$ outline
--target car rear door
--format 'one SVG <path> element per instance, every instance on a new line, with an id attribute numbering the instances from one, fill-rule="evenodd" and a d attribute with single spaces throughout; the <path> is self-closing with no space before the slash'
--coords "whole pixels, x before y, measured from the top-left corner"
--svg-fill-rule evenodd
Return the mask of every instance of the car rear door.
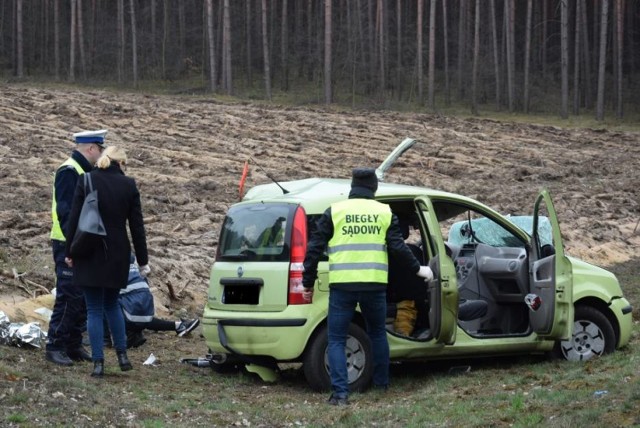
<path id="1" fill-rule="evenodd" d="M 532 235 L 532 247 L 533 253 L 530 259 L 530 298 L 539 300 L 529 307 L 530 323 L 533 329 L 539 336 L 550 339 L 567 339 L 571 336 L 574 315 L 571 264 L 564 252 L 562 238 L 555 210 L 550 196 L 547 190 L 543 190 L 539 195 L 534 206 L 534 217 Z M 544 209 L 551 225 L 551 248 L 547 242 L 548 237 L 543 236 L 541 214 Z"/>
<path id="2" fill-rule="evenodd" d="M 423 229 L 427 231 L 424 235 L 427 242 L 423 243 L 424 250 L 430 256 L 429 265 L 434 273 L 434 279 L 428 284 L 429 292 L 429 318 L 431 333 L 436 342 L 451 345 L 455 343 L 457 326 L 458 302 L 458 293 L 455 267 L 453 261 L 447 254 L 437 217 L 431 201 L 428 197 L 418 197 L 415 201 L 420 212 Z"/>

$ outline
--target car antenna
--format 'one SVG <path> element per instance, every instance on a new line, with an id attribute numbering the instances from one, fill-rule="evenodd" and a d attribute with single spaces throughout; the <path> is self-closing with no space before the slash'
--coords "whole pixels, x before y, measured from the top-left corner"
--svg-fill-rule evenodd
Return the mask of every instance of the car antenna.
<path id="1" fill-rule="evenodd" d="M 265 170 L 262 167 L 252 156 L 249 156 L 250 159 L 261 169 L 263 173 L 277 185 L 283 192 L 283 194 L 287 194 L 290 192 L 283 187 Z"/>

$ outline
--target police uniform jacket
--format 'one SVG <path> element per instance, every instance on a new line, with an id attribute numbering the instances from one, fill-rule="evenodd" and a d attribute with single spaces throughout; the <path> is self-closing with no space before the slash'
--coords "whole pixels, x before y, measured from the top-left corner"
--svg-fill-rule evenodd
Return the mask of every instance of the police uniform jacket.
<path id="1" fill-rule="evenodd" d="M 59 168 L 56 172 L 54 180 L 57 216 L 62 230 L 66 237 L 69 236 L 67 232 L 68 221 L 74 194 L 78 181 L 79 175 L 73 166 L 69 165 L 68 166 Z M 71 153 L 71 158 L 75 160 L 82 168 L 86 172 L 92 171 L 92 165 L 79 151 L 75 150 Z"/>
<path id="2" fill-rule="evenodd" d="M 304 288 L 313 288 L 317 273 L 317 264 L 334 232 L 331 210 L 330 206 L 317 221 L 316 228 L 308 244 L 304 263 L 303 284 Z M 409 271 L 415 273 L 419 272 L 420 264 L 403 240 L 397 217 L 393 214 L 391 223 L 386 234 L 386 244 L 388 253 L 393 255 L 395 259 L 402 261 L 404 267 Z M 373 282 L 356 282 L 352 283 L 331 283 L 330 287 L 347 291 L 364 291 L 385 290 L 387 285 Z M 349 198 L 373 199 L 374 193 L 364 188 L 356 187 L 351 190 Z"/>
<path id="3" fill-rule="evenodd" d="M 139 191 L 133 178 L 125 176 L 117 163 L 113 162 L 107 169 L 94 169 L 91 173 L 93 188 L 98 191 L 99 209 L 107 234 L 104 240 L 104 246 L 100 246 L 87 254 L 73 256 L 74 268 L 73 285 L 83 287 L 126 288 L 129 271 L 131 246 L 126 227 L 128 221 L 136 257 L 140 265 L 148 265 L 148 254 Z M 75 234 L 81 209 L 85 196 L 84 180 L 78 180 L 69 220 L 68 237 L 65 254 L 69 257 L 72 238 Z"/>

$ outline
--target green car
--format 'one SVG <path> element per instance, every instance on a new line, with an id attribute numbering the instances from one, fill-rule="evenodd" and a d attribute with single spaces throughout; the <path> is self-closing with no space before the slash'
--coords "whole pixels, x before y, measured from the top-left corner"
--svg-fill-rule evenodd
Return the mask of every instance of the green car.
<path id="1" fill-rule="evenodd" d="M 465 196 L 424 188 L 384 182 L 384 173 L 397 158 L 416 142 L 408 138 L 393 151 L 377 171 L 380 182 L 375 199 L 389 205 L 401 222 L 410 225 L 408 241 L 420 249 L 421 264 L 433 268 L 435 278 L 426 285 L 425 300 L 419 303 L 418 321 L 410 334 L 399 334 L 394 327 L 394 311 L 398 303 L 389 298 L 387 324 L 391 360 L 397 361 L 423 360 L 536 353 L 551 353 L 572 361 L 587 360 L 625 346 L 630 339 L 632 328 L 632 307 L 624 297 L 618 281 L 611 272 L 565 255 L 557 218 L 549 193 L 543 190 L 535 202 L 532 216 L 504 216 L 485 205 Z M 247 192 L 243 200 L 230 208 L 223 223 L 214 264 L 211 270 L 208 297 L 203 316 L 203 333 L 211 353 L 212 365 L 217 372 L 243 366 L 267 379 L 272 379 L 281 363 L 302 363 L 305 376 L 313 390 L 330 389 L 327 357 L 328 259 L 320 260 L 313 302 L 303 300 L 302 273 L 307 242 L 319 217 L 330 204 L 348 198 L 351 180 L 313 178 L 257 186 Z M 357 312 L 351 324 L 346 348 L 350 388 L 353 392 L 367 388 L 372 376 L 372 354 L 363 319 Z M 470 319 L 458 316 L 462 301 L 482 301 L 486 309 L 481 317 Z"/>

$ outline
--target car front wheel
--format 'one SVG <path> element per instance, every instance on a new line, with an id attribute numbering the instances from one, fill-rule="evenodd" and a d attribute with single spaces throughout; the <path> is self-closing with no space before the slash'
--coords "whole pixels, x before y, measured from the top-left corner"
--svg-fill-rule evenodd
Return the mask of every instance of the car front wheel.
<path id="1" fill-rule="evenodd" d="M 594 307 L 580 305 L 576 307 L 575 312 L 573 331 L 571 339 L 563 341 L 558 341 L 555 346 L 553 352 L 554 356 L 565 359 L 569 361 L 585 361 L 601 355 L 613 352 L 615 349 L 615 344 L 616 340 L 614 330 L 609 320 L 604 314 Z"/>
<path id="2" fill-rule="evenodd" d="M 357 325 L 352 323 L 349 328 L 345 349 L 349 386 L 349 390 L 353 392 L 364 390 L 371 382 L 373 366 L 372 353 L 369 339 L 365 331 Z M 311 388 L 317 391 L 327 391 L 331 389 L 331 381 L 330 377 L 327 351 L 328 345 L 326 324 L 314 335 L 303 360 L 303 368 L 305 376 Z"/>

